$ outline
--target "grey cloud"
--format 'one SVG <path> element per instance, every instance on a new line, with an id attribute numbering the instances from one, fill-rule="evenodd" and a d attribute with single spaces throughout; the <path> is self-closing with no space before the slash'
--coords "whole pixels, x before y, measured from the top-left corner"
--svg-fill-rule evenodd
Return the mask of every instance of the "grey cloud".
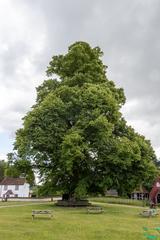
<path id="1" fill-rule="evenodd" d="M 149 98 L 144 97 L 142 98 L 133 100 L 133 102 L 128 102 L 128 104 L 124 105 L 123 110 L 124 114 L 127 115 L 128 119 L 128 120 L 132 120 L 134 121 L 138 119 L 144 119 L 153 125 L 155 124 L 159 124 L 160 120 L 160 116 L 159 112 L 160 106 L 160 101 L 155 101 L 155 98 L 153 97 L 147 97 Z"/>
<path id="2" fill-rule="evenodd" d="M 126 94 L 129 99 L 134 97 L 136 93 L 138 97 L 142 94 L 150 94 L 151 89 L 157 96 L 158 90 L 159 82 L 154 80 L 155 71 L 158 79 L 160 75 L 159 70 L 159 51 L 160 46 L 159 37 L 160 32 L 158 24 L 160 21 L 159 9 L 160 11 L 160 4 L 158 0 L 150 1 L 141 1 L 137 0 L 131 3 L 126 0 L 121 1 L 121 3 L 115 0 L 113 1 L 75 1 L 71 0 L 67 1 L 45 1 L 34 1 L 34 7 L 39 8 L 46 22 L 48 37 L 48 45 L 46 51 L 46 65 L 53 54 L 66 51 L 68 45 L 77 40 L 84 40 L 88 41 L 93 45 L 99 45 L 103 50 L 105 54 L 104 59 L 109 66 L 111 78 L 124 87 L 126 91 Z"/>
<path id="3" fill-rule="evenodd" d="M 23 61 L 23 59 L 27 54 L 30 49 L 29 48 L 27 45 L 27 43 L 23 42 L 15 41 L 17 42 L 10 43 L 10 44 L 8 47 L 7 51 L 3 52 L 3 53 L 1 56 L 2 61 L 1 62 L 1 72 L 5 73 L 5 75 L 6 81 L 3 83 L 7 84 L 9 82 L 13 82 L 13 78 L 10 77 L 15 75 L 16 75 L 17 65 Z M 9 77 L 7 80 L 8 75 Z"/>

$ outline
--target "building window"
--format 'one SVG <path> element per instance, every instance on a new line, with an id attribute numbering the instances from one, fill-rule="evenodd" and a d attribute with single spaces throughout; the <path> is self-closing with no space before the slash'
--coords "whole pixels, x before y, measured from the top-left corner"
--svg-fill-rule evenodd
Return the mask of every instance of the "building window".
<path id="1" fill-rule="evenodd" d="M 6 185 L 4 185 L 4 190 L 7 190 L 8 188 L 8 186 Z"/>
<path id="2" fill-rule="evenodd" d="M 15 185 L 15 190 L 19 190 L 19 185 Z"/>

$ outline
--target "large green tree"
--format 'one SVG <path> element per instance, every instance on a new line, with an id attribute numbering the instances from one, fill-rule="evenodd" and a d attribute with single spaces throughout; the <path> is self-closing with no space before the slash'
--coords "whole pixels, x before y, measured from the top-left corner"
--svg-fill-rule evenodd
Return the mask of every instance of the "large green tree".
<path id="1" fill-rule="evenodd" d="M 47 75 L 50 79 L 45 81 L 42 85 L 37 88 L 37 99 L 36 103 L 24 118 L 23 128 L 18 130 L 16 136 L 15 149 L 17 149 L 20 157 L 27 159 L 38 169 L 42 181 L 55 190 L 60 190 L 72 196 L 79 197 L 85 196 L 87 193 L 102 192 L 107 188 L 115 187 L 122 194 L 130 192 L 140 183 L 153 179 L 156 173 L 155 163 L 156 159 L 154 152 L 149 141 L 134 131 L 131 127 L 127 126 L 126 122 L 122 116 L 120 110 L 125 101 L 123 89 L 117 88 L 113 82 L 108 80 L 106 76 L 106 68 L 101 59 L 103 53 L 99 47 L 92 48 L 88 43 L 82 42 L 77 42 L 69 47 L 67 54 L 53 57 L 47 69 Z"/>

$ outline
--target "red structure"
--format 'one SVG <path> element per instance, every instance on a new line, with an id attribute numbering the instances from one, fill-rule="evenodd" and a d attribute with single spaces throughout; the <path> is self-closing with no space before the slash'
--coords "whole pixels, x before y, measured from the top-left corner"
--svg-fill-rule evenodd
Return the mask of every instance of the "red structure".
<path id="1" fill-rule="evenodd" d="M 154 183 L 154 184 L 151 191 L 149 195 L 150 206 L 153 207 L 155 207 L 157 204 L 157 196 L 160 190 L 160 177 L 158 177 Z"/>

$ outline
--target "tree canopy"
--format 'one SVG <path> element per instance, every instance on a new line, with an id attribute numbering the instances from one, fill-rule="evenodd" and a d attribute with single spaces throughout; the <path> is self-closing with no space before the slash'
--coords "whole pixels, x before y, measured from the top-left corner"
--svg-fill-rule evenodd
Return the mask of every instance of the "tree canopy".
<path id="1" fill-rule="evenodd" d="M 4 177 L 5 176 L 18 178 L 19 177 L 25 177 L 28 183 L 32 186 L 35 184 L 35 178 L 33 169 L 30 161 L 28 161 L 25 159 L 19 158 L 16 153 L 8 153 L 7 156 L 7 161 L 5 163 L 6 165 Z"/>
<path id="2" fill-rule="evenodd" d="M 105 189 L 116 188 L 122 194 L 130 192 L 139 184 L 146 181 L 153 180 L 156 173 L 156 166 L 155 168 L 156 157 L 150 142 L 134 131 L 134 129 L 127 125 L 120 111 L 126 100 L 123 89 L 116 87 L 113 81 L 108 80 L 106 73 L 107 68 L 103 63 L 101 58 L 103 53 L 99 47 L 92 48 L 87 42 L 76 42 L 68 48 L 68 52 L 63 55 L 53 56 L 46 71 L 49 79 L 44 81 L 37 89 L 37 99 L 35 104 L 24 118 L 23 127 L 17 131 L 16 135 L 15 148 L 18 151 L 19 157 L 29 160 L 39 172 L 42 181 L 54 189 L 63 191 L 71 196 L 82 197 L 89 193 L 95 193 L 99 192 L 103 193 Z"/>
<path id="3" fill-rule="evenodd" d="M 2 181 L 5 176 L 5 172 L 6 170 L 7 164 L 4 160 L 0 160 L 0 181 Z"/>

